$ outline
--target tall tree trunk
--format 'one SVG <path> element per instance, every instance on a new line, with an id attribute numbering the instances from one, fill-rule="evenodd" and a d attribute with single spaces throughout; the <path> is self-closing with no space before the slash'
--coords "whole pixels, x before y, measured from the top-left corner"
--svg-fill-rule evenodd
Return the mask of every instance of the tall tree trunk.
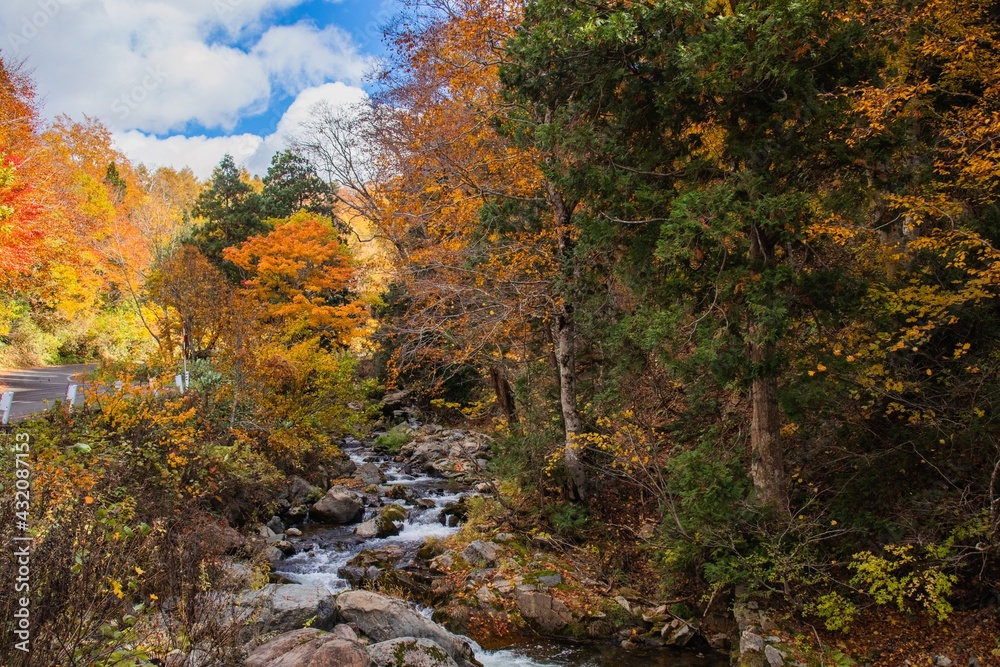
<path id="1" fill-rule="evenodd" d="M 503 411 L 508 424 L 514 424 L 519 422 L 517 414 L 515 400 L 511 386 L 502 368 L 495 366 L 490 368 L 491 379 L 497 399 L 498 403 Z"/>
<path id="2" fill-rule="evenodd" d="M 768 332 L 755 322 L 750 322 L 748 351 L 753 370 L 753 380 L 751 390 L 752 418 L 751 423 L 751 478 L 755 488 L 757 499 L 765 505 L 780 511 L 789 512 L 789 504 L 780 432 L 781 422 L 774 365 L 775 347 L 768 339 Z M 751 259 L 762 272 L 773 260 L 773 245 L 759 227 L 755 226 L 751 230 Z"/>
<path id="3" fill-rule="evenodd" d="M 580 455 L 578 436 L 581 432 L 581 422 L 577 406 L 577 392 L 575 326 L 571 307 L 565 305 L 557 316 L 555 327 L 556 357 L 560 376 L 560 403 L 565 429 L 564 462 L 567 477 L 566 484 L 566 495 L 572 501 L 584 500 L 586 496 L 586 473 Z"/>
<path id="4" fill-rule="evenodd" d="M 788 511 L 789 504 L 785 476 L 782 446 L 780 435 L 781 420 L 777 396 L 777 381 L 766 369 L 767 351 L 764 345 L 752 345 L 751 358 L 756 368 L 751 390 L 752 415 L 751 430 L 751 476 L 759 501 L 778 510 Z"/>
<path id="5" fill-rule="evenodd" d="M 580 453 L 580 444 L 578 437 L 581 432 L 581 422 L 577 405 L 576 334 L 572 299 L 566 288 L 555 316 L 554 331 L 554 347 L 559 377 L 560 405 L 565 429 L 564 464 L 567 478 L 565 492 L 568 499 L 572 501 L 585 500 L 587 493 L 587 476 Z M 565 278 L 570 285 L 579 279 L 579 271 L 574 262 L 574 243 L 572 233 L 572 215 L 578 203 L 567 201 L 552 182 L 547 182 L 547 189 L 556 225 L 558 244 L 558 255 Z"/>

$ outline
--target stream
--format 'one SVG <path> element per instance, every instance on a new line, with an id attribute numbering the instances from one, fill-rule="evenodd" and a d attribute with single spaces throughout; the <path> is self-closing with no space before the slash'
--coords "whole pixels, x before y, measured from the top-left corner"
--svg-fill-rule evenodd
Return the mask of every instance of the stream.
<path id="1" fill-rule="evenodd" d="M 428 537 L 445 538 L 458 532 L 459 527 L 446 527 L 440 520 L 441 510 L 471 492 L 467 488 L 454 486 L 450 481 L 413 471 L 357 441 L 348 440 L 345 451 L 358 466 L 371 461 L 379 466 L 386 478 L 386 486 L 407 486 L 415 497 L 434 502 L 432 506 L 406 506 L 410 514 L 398 536 L 379 539 L 360 539 L 353 533 L 355 525 L 333 526 L 309 524 L 303 528 L 303 542 L 309 550 L 300 552 L 282 562 L 277 573 L 296 583 L 324 586 L 335 594 L 352 587 L 339 573 L 360 551 L 391 546 L 409 555 L 415 554 Z M 669 649 L 623 649 L 611 643 L 581 643 L 541 638 L 494 651 L 483 650 L 473 642 L 478 659 L 486 667 L 721 667 L 729 663 L 723 656 L 715 655 L 700 657 L 695 653 Z M 365 509 L 365 520 L 375 517 L 381 508 L 369 507 Z M 382 497 L 384 503 L 401 502 Z M 433 610 L 423 609 L 428 616 Z"/>

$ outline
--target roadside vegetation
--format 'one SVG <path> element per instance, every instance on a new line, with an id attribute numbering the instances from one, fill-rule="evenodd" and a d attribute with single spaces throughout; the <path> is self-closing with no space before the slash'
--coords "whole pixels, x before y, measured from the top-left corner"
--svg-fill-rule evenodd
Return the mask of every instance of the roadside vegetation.
<path id="1" fill-rule="evenodd" d="M 118 664 L 123 646 L 151 646 L 133 638 L 171 595 L 192 603 L 189 632 L 208 632 L 197 592 L 225 589 L 224 553 L 191 547 L 203 532 L 247 527 L 269 517 L 277 488 L 292 473 L 319 485 L 344 436 L 365 437 L 381 417 L 371 401 L 385 389 L 408 389 L 427 419 L 490 433 L 497 499 L 477 508 L 464 539 L 511 530 L 559 562 L 584 562 L 600 586 L 684 605 L 685 616 L 703 618 L 751 601 L 772 607 L 816 652 L 818 643 L 877 662 L 888 646 L 864 630 L 899 621 L 901 643 L 958 632 L 994 656 L 1000 551 L 1000 449 L 994 405 L 1000 400 L 1000 170 L 999 4 L 980 1 L 631 2 L 411 0 L 387 37 L 390 55 L 371 102 L 345 113 L 321 107 L 262 179 L 240 170 L 228 156 L 205 184 L 186 171 L 146 171 L 112 149 L 107 130 L 92 122 L 41 123 L 28 77 L 7 62 L 0 69 L 0 174 L 0 365 L 100 359 L 105 387 L 81 410 L 56 409 L 29 424 L 35 465 L 31 523 L 40 553 L 38 647 L 65 664 Z M 379 434 L 374 446 L 394 456 L 411 440 L 406 428 Z M 183 396 L 169 389 L 186 361 L 192 384 Z M 7 457 L 0 464 L 6 494 L 15 472 Z M 10 539 L 14 524 L 5 505 L 0 536 Z M 0 613 L 9 618 L 15 601 L 0 597 Z"/>

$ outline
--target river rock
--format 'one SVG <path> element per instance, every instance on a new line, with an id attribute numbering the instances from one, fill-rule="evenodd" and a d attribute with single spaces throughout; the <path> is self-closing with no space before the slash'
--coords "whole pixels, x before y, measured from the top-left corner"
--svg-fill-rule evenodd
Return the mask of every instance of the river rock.
<path id="1" fill-rule="evenodd" d="M 303 628 L 312 619 L 311 627 L 322 630 L 331 628 L 336 617 L 334 596 L 322 587 L 297 584 L 289 584 L 277 585 L 271 584 L 258 591 L 254 591 L 245 595 L 242 601 L 242 606 L 260 606 L 261 610 L 259 621 L 268 632 L 287 632 Z"/>
<path id="2" fill-rule="evenodd" d="M 346 524 L 359 522 L 363 517 L 364 511 L 362 497 L 357 493 L 344 487 L 334 486 L 312 508 L 311 517 L 318 521 L 336 524 Z"/>
<path id="3" fill-rule="evenodd" d="M 437 644 L 427 639 L 407 637 L 379 643 L 368 647 L 369 654 L 375 667 L 457 667 L 457 663 Z"/>
<path id="4" fill-rule="evenodd" d="M 399 528 L 391 521 L 386 520 L 382 517 L 377 517 L 359 524 L 354 530 L 354 534 L 363 539 L 384 538 L 399 534 Z"/>
<path id="5" fill-rule="evenodd" d="M 266 525 L 273 533 L 278 534 L 283 534 L 285 528 L 279 516 L 273 516 Z"/>
<path id="6" fill-rule="evenodd" d="M 281 550 L 272 545 L 265 548 L 265 556 L 268 562 L 271 564 L 272 568 L 276 568 L 284 559 L 285 557 Z"/>
<path id="7" fill-rule="evenodd" d="M 359 480 L 366 486 L 376 486 L 385 483 L 386 478 L 379 467 L 375 464 L 370 462 L 362 464 L 353 474 L 354 478 Z"/>
<path id="8" fill-rule="evenodd" d="M 356 471 L 358 467 L 350 457 L 344 455 L 332 461 L 326 466 L 327 474 L 331 480 L 344 479 L 352 476 Z"/>
<path id="9" fill-rule="evenodd" d="M 412 465 L 433 474 L 451 479 L 464 478 L 474 482 L 480 467 L 476 460 L 486 460 L 490 455 L 489 439 L 481 434 L 472 434 L 457 430 L 443 430 L 432 433 L 421 430 L 412 442 L 403 446 L 400 453 L 402 458 Z"/>
<path id="10" fill-rule="evenodd" d="M 566 628 L 573 621 L 573 617 L 565 603 L 551 596 L 531 590 L 531 587 L 519 587 L 517 594 L 517 605 L 523 617 L 530 623 L 541 631 L 548 634 L 555 634 Z"/>
<path id="11" fill-rule="evenodd" d="M 673 632 L 667 641 L 667 645 L 682 647 L 686 646 L 697 636 L 697 631 L 690 625 L 684 622 L 678 629 Z"/>
<path id="12" fill-rule="evenodd" d="M 336 601 L 338 616 L 342 622 L 350 623 L 374 642 L 384 642 L 400 638 L 427 639 L 437 644 L 454 660 L 458 667 L 482 667 L 475 659 L 473 649 L 466 641 L 421 615 L 404 603 L 369 591 L 353 590 L 341 594 Z"/>
<path id="13" fill-rule="evenodd" d="M 372 667 L 372 662 L 364 648 L 333 634 L 324 633 L 312 628 L 307 628 L 286 633 L 255 649 L 246 660 L 244 664 L 248 667 Z"/>

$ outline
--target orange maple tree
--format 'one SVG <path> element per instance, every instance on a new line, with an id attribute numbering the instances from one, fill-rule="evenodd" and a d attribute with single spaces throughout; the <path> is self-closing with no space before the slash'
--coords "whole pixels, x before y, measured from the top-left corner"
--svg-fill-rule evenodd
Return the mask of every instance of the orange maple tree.
<path id="1" fill-rule="evenodd" d="M 349 345 L 365 324 L 367 314 L 364 305 L 354 299 L 352 294 L 356 273 L 349 250 L 338 236 L 331 222 L 303 213 L 291 217 L 266 236 L 253 237 L 238 247 L 224 250 L 224 257 L 235 264 L 246 276 L 244 284 L 251 296 L 268 305 L 268 319 L 281 324 L 287 335 L 294 337 L 313 332 L 319 333 L 324 340 L 341 347 Z"/>

